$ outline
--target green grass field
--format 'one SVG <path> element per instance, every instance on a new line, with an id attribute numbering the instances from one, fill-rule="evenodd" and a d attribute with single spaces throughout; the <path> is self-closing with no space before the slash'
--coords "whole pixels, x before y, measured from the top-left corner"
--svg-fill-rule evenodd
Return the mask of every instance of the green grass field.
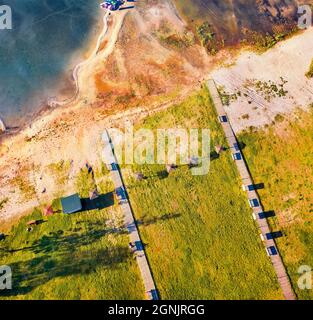
<path id="1" fill-rule="evenodd" d="M 259 299 L 282 298 L 276 277 L 254 224 L 245 194 L 241 191 L 239 178 L 229 153 L 225 152 L 219 159 L 212 161 L 209 174 L 205 176 L 192 176 L 188 168 L 181 166 L 167 178 L 162 178 L 161 172 L 165 169 L 165 165 L 125 166 L 123 170 L 130 197 L 146 249 L 149 261 L 162 299 Z M 212 107 L 207 89 L 203 90 L 183 103 L 144 120 L 138 127 L 143 128 L 210 128 L 211 132 L 212 146 L 224 142 L 224 136 L 218 123 L 214 108 Z M 132 172 L 142 171 L 148 179 L 138 182 L 133 181 Z"/>
<path id="2" fill-rule="evenodd" d="M 297 282 L 299 278 L 298 269 L 301 265 L 307 265 L 313 267 L 313 161 L 312 153 L 313 147 L 313 109 L 309 112 L 299 111 L 290 120 L 280 117 L 276 124 L 265 130 L 254 132 L 245 132 L 239 137 L 247 145 L 243 151 L 256 183 L 265 183 L 265 188 L 259 191 L 261 199 L 266 211 L 274 210 L 276 217 L 270 219 L 273 231 L 281 230 L 285 237 L 279 238 L 277 242 L 295 290 L 300 299 L 313 299 L 312 290 L 303 291 L 298 289 Z"/>
<path id="3" fill-rule="evenodd" d="M 136 263 L 129 251 L 127 231 L 122 227 L 122 218 L 120 208 L 116 205 L 113 207 L 67 215 L 59 212 L 48 218 L 42 216 L 41 210 L 37 209 L 29 216 L 23 218 L 11 231 L 5 241 L 0 242 L 0 264 L 11 265 L 13 276 L 13 290 L 0 291 L 0 299 L 144 299 L 144 290 Z M 85 170 L 77 178 L 77 189 L 82 197 L 87 197 L 92 181 Z M 113 190 L 113 186 L 100 171 L 97 177 L 102 180 L 97 184 L 102 194 Z M 34 227 L 32 232 L 26 232 L 26 223 L 33 219 L 43 219 L 44 223 Z M 55 201 L 53 205 L 55 210 L 60 209 L 60 201 Z"/>
<path id="4" fill-rule="evenodd" d="M 245 193 L 241 191 L 240 179 L 228 151 L 211 162 L 210 174 L 203 176 L 192 176 L 187 166 L 181 166 L 168 177 L 163 175 L 165 165 L 123 166 L 122 170 L 135 214 L 155 280 L 162 299 L 281 299 L 282 295 L 273 269 L 260 239 L 249 208 Z M 11 231 L 5 241 L 0 242 L 0 252 L 1 264 L 11 265 L 13 272 L 13 290 L 2 294 L 1 298 L 14 299 L 144 299 L 144 290 L 136 263 L 128 250 L 128 236 L 122 226 L 122 218 L 120 210 L 116 204 L 112 207 L 69 215 L 58 213 L 48 218 L 42 216 L 39 207 L 29 216 L 22 219 Z M 146 118 L 136 128 L 209 128 L 211 132 L 211 147 L 226 142 L 210 100 L 208 90 L 204 88 L 181 104 Z M 105 169 L 99 168 L 94 171 L 97 185 L 102 195 L 112 191 L 113 186 Z M 86 171 L 82 171 L 76 180 L 76 188 L 82 197 L 86 197 L 95 184 Z M 31 233 L 26 232 L 26 222 L 32 219 L 48 220 L 35 228 Z M 142 171 L 148 179 L 139 182 L 134 179 L 133 172 Z M 57 164 L 53 168 L 63 180 L 64 173 Z M 60 203 L 56 200 L 53 207 L 58 210 Z"/>

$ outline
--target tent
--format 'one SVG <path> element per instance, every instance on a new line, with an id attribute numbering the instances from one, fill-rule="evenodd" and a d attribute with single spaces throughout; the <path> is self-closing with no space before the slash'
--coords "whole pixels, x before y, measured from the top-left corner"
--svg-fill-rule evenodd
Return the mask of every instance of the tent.
<path id="1" fill-rule="evenodd" d="M 81 211 L 82 209 L 82 205 L 81 200 L 78 194 L 76 194 L 63 198 L 61 198 L 61 201 L 62 209 L 65 214 L 69 214 Z"/>

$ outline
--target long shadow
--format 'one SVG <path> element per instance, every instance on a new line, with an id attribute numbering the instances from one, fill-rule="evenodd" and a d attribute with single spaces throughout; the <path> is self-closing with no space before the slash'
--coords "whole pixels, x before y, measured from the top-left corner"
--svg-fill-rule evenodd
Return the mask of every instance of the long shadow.
<path id="1" fill-rule="evenodd" d="M 219 159 L 220 155 L 215 151 L 212 151 L 210 154 L 210 160 L 213 161 Z"/>
<path id="2" fill-rule="evenodd" d="M 145 216 L 141 219 L 136 221 L 137 224 L 140 225 L 148 226 L 152 224 L 158 223 L 159 222 L 168 220 L 172 219 L 176 219 L 180 217 L 182 215 L 178 213 L 174 213 L 176 214 L 165 214 L 159 217 L 156 217 L 150 218 L 146 216 Z"/>
<path id="3" fill-rule="evenodd" d="M 257 183 L 259 184 L 254 184 L 254 189 L 257 190 L 261 190 L 265 188 L 265 187 L 264 183 Z"/>
<path id="4" fill-rule="evenodd" d="M 113 228 L 99 229 L 102 225 L 95 224 L 87 225 L 86 230 L 83 234 L 79 233 L 84 227 L 77 223 L 77 228 L 64 231 L 60 230 L 46 234 L 26 247 L 14 249 L 4 248 L 0 253 L 6 255 L 16 252 L 23 251 L 27 254 L 37 255 L 31 259 L 10 263 L 13 277 L 13 290 L 0 290 L 0 296 L 11 297 L 29 293 L 36 288 L 53 279 L 78 274 L 89 274 L 94 272 L 99 265 L 102 268 L 114 269 L 118 268 L 120 264 L 132 258 L 132 254 L 127 246 L 113 246 L 109 248 L 89 251 L 78 250 L 83 246 L 87 246 L 99 241 L 105 236 L 109 234 L 127 234 L 127 228 Z M 166 214 L 160 217 L 154 218 L 143 217 L 140 221 L 137 221 L 138 224 L 149 225 L 162 221 L 179 218 L 181 214 Z M 65 234 L 68 232 L 72 232 L 72 234 Z"/>
<path id="5" fill-rule="evenodd" d="M 119 8 L 119 10 L 123 10 L 132 9 L 136 7 L 134 6 L 126 6 L 128 7 L 123 7 Z"/>
<path id="6" fill-rule="evenodd" d="M 265 219 L 273 217 L 275 217 L 276 213 L 275 215 L 275 211 L 271 210 L 272 211 L 268 211 L 260 213 L 259 214 L 260 219 Z"/>
<path id="7" fill-rule="evenodd" d="M 82 208 L 81 212 L 94 210 L 98 209 L 99 210 L 110 207 L 114 205 L 114 196 L 113 192 L 109 192 L 109 193 L 101 195 L 98 198 L 91 200 L 89 198 L 85 198 L 81 199 L 82 207 Z"/>
<path id="8" fill-rule="evenodd" d="M 33 242 L 31 246 L 21 248 L 17 249 L 12 249 L 8 252 L 14 253 L 20 251 L 30 251 L 36 254 L 44 254 L 56 252 L 71 252 L 77 250 L 79 247 L 89 245 L 99 240 L 103 237 L 110 234 L 125 234 L 127 233 L 125 229 L 112 229 L 114 228 L 99 230 L 94 230 L 90 229 L 85 234 L 74 233 L 70 235 L 62 235 L 65 233 L 61 230 L 54 232 L 50 232 L 49 235 L 44 235 L 39 239 Z"/>
<path id="9" fill-rule="evenodd" d="M 150 176 L 152 177 L 156 177 L 161 180 L 168 178 L 169 174 L 167 171 L 168 170 L 164 170 L 157 172 L 157 175 L 155 176 Z"/>
<path id="10" fill-rule="evenodd" d="M 161 170 L 163 171 L 158 171 L 157 174 L 146 177 L 146 179 L 150 179 L 157 178 L 160 180 L 161 180 L 165 179 L 169 177 L 169 172 L 168 174 L 167 170 Z M 215 151 L 212 151 L 210 154 L 210 161 L 213 161 L 219 159 L 220 155 Z M 199 165 L 195 165 L 191 166 L 190 164 L 181 164 L 183 165 L 178 165 L 177 164 L 176 169 L 180 167 L 189 166 L 189 168 L 194 168 L 198 166 Z"/>
<path id="11" fill-rule="evenodd" d="M 29 293 L 37 287 L 44 284 L 52 279 L 79 274 L 89 274 L 95 272 L 97 267 L 112 269 L 118 268 L 118 265 L 131 258 L 131 255 L 127 247 L 116 246 L 118 247 L 114 247 L 91 252 L 86 252 L 77 254 L 75 251 L 69 252 L 62 252 L 52 255 L 47 254 L 24 261 L 20 261 L 10 264 L 12 271 L 12 290 L 0 290 L 0 296 L 10 297 Z"/>
<path id="12" fill-rule="evenodd" d="M 83 246 L 88 246 L 100 240 L 105 236 L 109 234 L 127 234 L 126 228 L 109 228 L 102 230 L 95 230 L 87 225 L 87 230 L 84 234 L 75 233 L 67 235 L 61 230 L 43 236 L 39 239 L 35 241 L 29 246 L 17 249 L 9 249 L 3 250 L 6 255 L 23 250 L 27 254 L 31 253 L 37 256 L 32 259 L 10 263 L 13 277 L 13 290 L 4 291 L 0 289 L 0 296 L 12 296 L 28 293 L 39 286 L 54 278 L 83 273 L 86 274 L 93 272 L 99 266 L 112 269 L 118 267 L 116 266 L 131 257 L 128 247 L 114 246 L 102 250 L 82 251 L 78 250 Z"/>
<path id="13" fill-rule="evenodd" d="M 238 141 L 238 146 L 240 150 L 244 150 L 246 148 L 246 144 L 244 142 Z"/>
<path id="14" fill-rule="evenodd" d="M 277 239 L 282 237 L 285 235 L 280 231 L 275 231 L 277 232 L 272 232 L 267 235 L 267 237 L 269 240 L 272 239 Z"/>

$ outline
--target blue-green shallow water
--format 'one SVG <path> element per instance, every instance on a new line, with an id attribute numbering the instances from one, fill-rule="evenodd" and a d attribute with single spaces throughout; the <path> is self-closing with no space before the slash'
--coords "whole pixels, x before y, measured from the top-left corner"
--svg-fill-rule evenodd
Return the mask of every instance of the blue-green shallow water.
<path id="1" fill-rule="evenodd" d="M 57 92 L 51 92 L 51 88 L 55 88 L 59 83 L 62 75 L 72 67 L 69 63 L 74 54 L 84 47 L 90 38 L 94 27 L 99 21 L 100 13 L 98 0 L 4 0 L 5 4 L 12 8 L 13 20 L 13 30 L 0 30 L 0 117 L 5 120 L 6 124 L 12 126 L 19 125 L 42 107 L 43 102 L 51 95 L 57 94 Z"/>

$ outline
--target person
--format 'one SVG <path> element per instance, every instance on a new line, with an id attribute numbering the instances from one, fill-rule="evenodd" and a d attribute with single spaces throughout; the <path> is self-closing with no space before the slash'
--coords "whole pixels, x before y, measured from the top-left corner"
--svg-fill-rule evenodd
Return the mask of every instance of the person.
<path id="1" fill-rule="evenodd" d="M 134 243 L 130 242 L 129 245 L 129 247 L 133 254 L 134 253 L 136 252 L 136 247 Z"/>

